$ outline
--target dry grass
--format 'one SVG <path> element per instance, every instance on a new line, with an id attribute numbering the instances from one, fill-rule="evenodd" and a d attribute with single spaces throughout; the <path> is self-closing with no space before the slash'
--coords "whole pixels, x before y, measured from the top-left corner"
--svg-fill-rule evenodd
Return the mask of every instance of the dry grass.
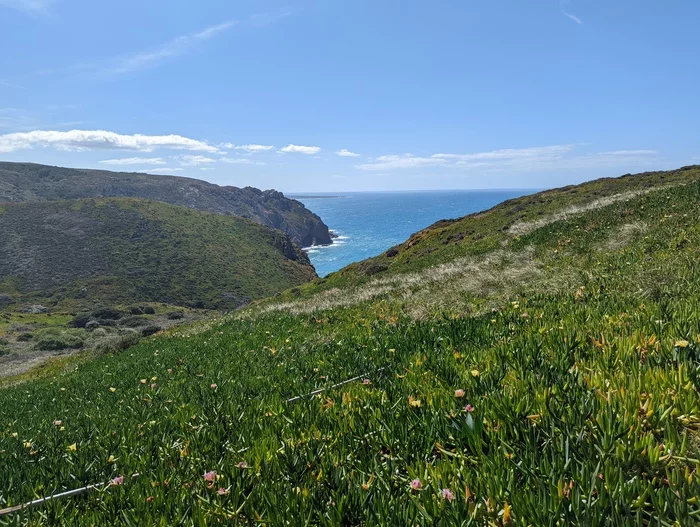
<path id="1" fill-rule="evenodd" d="M 481 258 L 460 258 L 448 263 L 435 266 L 419 272 L 401 274 L 377 279 L 356 288 L 346 289 L 335 288 L 319 293 L 308 299 L 268 304 L 260 308 L 259 312 L 287 311 L 296 314 L 313 312 L 351 306 L 382 297 L 402 301 L 411 317 L 421 318 L 437 311 L 463 311 L 470 308 L 469 296 L 474 296 L 482 298 L 507 295 L 516 288 L 543 278 L 543 271 L 540 264 L 534 257 L 532 248 L 517 253 L 501 249 Z"/>
<path id="2" fill-rule="evenodd" d="M 616 231 L 612 233 L 606 242 L 598 249 L 599 251 L 610 250 L 617 250 L 627 245 L 636 237 L 645 233 L 648 227 L 645 223 L 639 222 L 634 222 L 636 223 L 625 224 Z"/>
<path id="3" fill-rule="evenodd" d="M 521 236 L 532 232 L 540 228 L 555 222 L 565 220 L 573 216 L 610 205 L 618 202 L 632 199 L 632 198 L 662 189 L 659 186 L 655 188 L 627 192 L 613 195 L 595 200 L 584 206 L 572 206 L 557 213 L 535 221 L 525 222 L 517 222 L 509 228 L 508 233 L 514 236 Z"/>

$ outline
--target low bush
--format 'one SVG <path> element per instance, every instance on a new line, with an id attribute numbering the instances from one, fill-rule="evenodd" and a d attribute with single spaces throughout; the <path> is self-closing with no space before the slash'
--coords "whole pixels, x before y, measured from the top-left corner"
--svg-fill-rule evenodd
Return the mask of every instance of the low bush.
<path id="1" fill-rule="evenodd" d="M 141 335 L 133 330 L 128 332 L 110 336 L 96 343 L 94 349 L 97 353 L 104 354 L 114 354 L 125 350 L 135 345 L 140 341 Z"/>
<path id="2" fill-rule="evenodd" d="M 92 312 L 92 317 L 96 319 L 114 320 L 118 320 L 124 316 L 123 312 L 115 308 L 106 307 L 98 309 Z"/>
<path id="3" fill-rule="evenodd" d="M 136 328 L 144 326 L 148 324 L 148 319 L 142 316 L 134 315 L 120 319 L 118 323 L 120 327 Z"/>
<path id="4" fill-rule="evenodd" d="M 140 328 L 140 333 L 142 337 L 146 337 L 154 334 L 158 332 L 162 329 L 160 326 L 154 325 L 150 325 Z"/>
<path id="5" fill-rule="evenodd" d="M 68 349 L 74 349 L 81 348 L 84 344 L 84 340 L 83 335 L 76 330 L 63 330 L 56 328 L 47 328 L 37 332 L 35 339 L 35 349 L 43 351 L 58 351 Z"/>

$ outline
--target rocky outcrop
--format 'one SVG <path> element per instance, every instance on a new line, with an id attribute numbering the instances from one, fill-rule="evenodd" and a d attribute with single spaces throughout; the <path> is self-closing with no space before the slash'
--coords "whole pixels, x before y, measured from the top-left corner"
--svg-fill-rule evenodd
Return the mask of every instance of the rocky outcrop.
<path id="1" fill-rule="evenodd" d="M 0 163 L 0 203 L 62 200 L 84 198 L 113 197 L 127 197 L 151 199 L 202 211 L 244 217 L 266 226 L 280 229 L 289 235 L 293 242 L 302 247 L 333 243 L 328 228 L 318 216 L 306 208 L 301 202 L 286 197 L 280 192 L 273 190 L 261 190 L 251 187 L 220 186 L 199 180 L 180 177 L 66 168 L 27 163 Z"/>

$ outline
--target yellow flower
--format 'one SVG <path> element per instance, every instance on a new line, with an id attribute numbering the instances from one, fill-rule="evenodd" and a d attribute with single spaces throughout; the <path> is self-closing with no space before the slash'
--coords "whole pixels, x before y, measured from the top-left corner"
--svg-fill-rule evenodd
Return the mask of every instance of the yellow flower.
<path id="1" fill-rule="evenodd" d="M 24 444 L 25 448 L 31 449 L 30 448 L 32 447 L 32 443 L 30 442 L 25 442 Z"/>
<path id="2" fill-rule="evenodd" d="M 147 379 L 141 379 L 140 382 L 141 384 L 145 384 L 147 383 Z"/>
<path id="3" fill-rule="evenodd" d="M 115 457 L 112 455 L 110 455 L 108 459 L 108 463 L 114 463 L 115 461 Z"/>
<path id="4" fill-rule="evenodd" d="M 113 387 L 111 387 L 110 386 L 109 391 L 113 393 L 117 391 L 117 389 Z"/>
<path id="5" fill-rule="evenodd" d="M 72 452 L 76 452 L 77 450 L 77 443 L 74 443 L 68 447 L 67 448 L 68 451 Z"/>
<path id="6" fill-rule="evenodd" d="M 12 437 L 15 438 L 19 437 L 18 436 L 18 433 L 14 432 L 13 434 L 12 432 Z"/>
<path id="7" fill-rule="evenodd" d="M 510 524 L 512 520 L 511 506 L 506 502 L 504 505 L 502 521 L 503 524 L 506 525 Z"/>
<path id="8" fill-rule="evenodd" d="M 684 348 L 688 347 L 689 343 L 687 340 L 678 340 L 675 342 L 675 346 L 680 348 Z"/>
<path id="9" fill-rule="evenodd" d="M 471 372 L 471 375 L 474 377 L 479 377 L 480 373 L 477 369 L 473 369 Z"/>
<path id="10" fill-rule="evenodd" d="M 419 399 L 415 399 L 413 396 L 409 396 L 408 401 L 409 401 L 409 405 L 412 407 L 420 408 L 421 406 L 421 402 Z"/>

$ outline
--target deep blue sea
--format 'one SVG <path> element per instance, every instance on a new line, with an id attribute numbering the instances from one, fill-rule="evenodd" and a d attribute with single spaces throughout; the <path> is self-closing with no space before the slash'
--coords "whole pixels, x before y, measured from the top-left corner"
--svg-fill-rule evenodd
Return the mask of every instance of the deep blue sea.
<path id="1" fill-rule="evenodd" d="M 330 229 L 339 235 L 332 245 L 325 247 L 313 247 L 306 250 L 319 275 L 324 276 L 354 262 L 378 255 L 393 246 L 406 240 L 411 234 L 424 228 L 441 219 L 457 218 L 475 212 L 487 209 L 505 200 L 534 192 L 533 190 L 509 190 L 485 191 L 439 191 L 343 193 L 331 194 L 319 193 L 289 196 L 302 202 L 308 208 L 320 216 Z"/>

